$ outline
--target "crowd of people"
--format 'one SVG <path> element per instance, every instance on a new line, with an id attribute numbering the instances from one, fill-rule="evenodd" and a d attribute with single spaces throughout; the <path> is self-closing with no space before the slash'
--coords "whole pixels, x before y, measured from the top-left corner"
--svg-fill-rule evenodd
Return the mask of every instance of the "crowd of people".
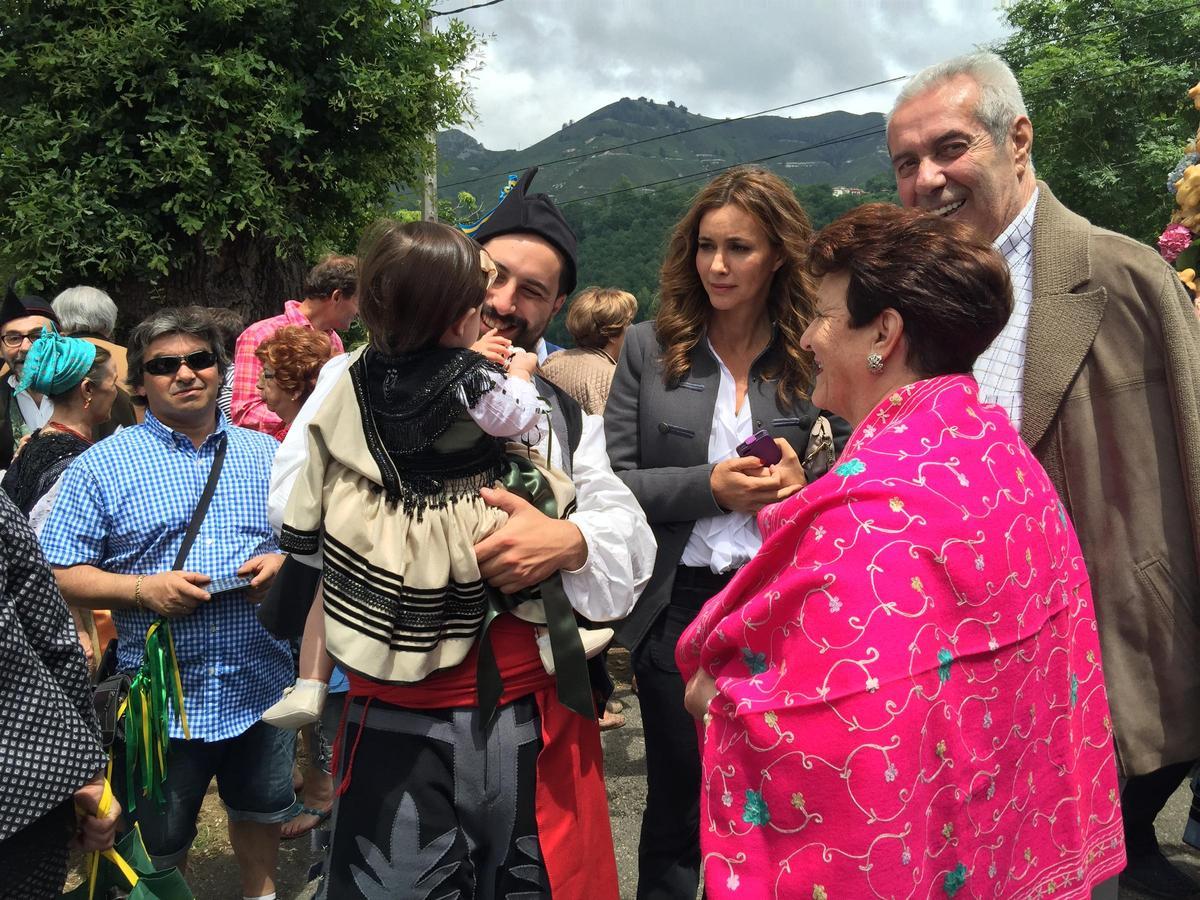
<path id="1" fill-rule="evenodd" d="M 1200 520 L 1200 327 L 1175 272 L 1150 248 L 1093 226 L 1063 206 L 1034 172 L 1032 127 L 1014 76 L 996 56 L 981 52 L 936 65 L 909 80 L 888 117 L 887 140 L 902 205 L 862 205 L 816 233 L 787 182 L 754 166 L 723 171 L 698 193 L 666 243 L 655 319 L 635 324 L 637 299 L 620 289 L 586 287 L 568 306 L 572 350 L 546 344 L 545 330 L 576 289 L 577 239 L 552 199 L 532 190 L 529 170 L 470 238 L 446 224 L 381 222 L 366 232 L 356 255 L 321 259 L 280 315 L 246 326 L 228 309 L 158 309 L 114 344 L 117 307 L 103 291 L 77 286 L 48 302 L 9 291 L 0 313 L 3 496 L 0 500 L 0 773 L 0 897 L 59 897 L 72 846 L 100 850 L 136 823 L 154 866 L 186 868 L 202 800 L 215 778 L 245 899 L 273 899 L 280 841 L 329 828 L 319 897 L 616 897 L 620 895 L 603 771 L 600 724 L 619 725 L 604 657 L 610 639 L 629 649 L 644 729 L 647 787 L 637 859 L 638 900 L 754 897 L 1116 897 L 1119 883 L 1156 898 L 1200 897 L 1200 887 L 1161 852 L 1154 821 L 1200 758 Z M 92 701 L 93 681 L 116 672 L 157 699 L 130 710 L 107 759 Z M 340 334 L 359 316 L 369 339 L 346 353 Z M 297 730 L 307 746 L 305 771 L 296 770 Z M 108 771 L 119 803 L 101 803 Z"/>

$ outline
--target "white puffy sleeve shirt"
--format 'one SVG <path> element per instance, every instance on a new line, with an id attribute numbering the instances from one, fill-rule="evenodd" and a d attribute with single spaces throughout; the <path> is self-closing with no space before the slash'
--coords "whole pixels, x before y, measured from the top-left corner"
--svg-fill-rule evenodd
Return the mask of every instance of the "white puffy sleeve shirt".
<path id="1" fill-rule="evenodd" d="M 657 545 L 645 516 L 630 490 L 612 472 L 606 449 L 603 422 L 600 416 L 584 416 L 581 440 L 572 458 L 573 481 L 576 489 L 576 509 L 568 518 L 580 530 L 588 549 L 587 561 L 577 570 L 561 572 L 564 589 L 575 610 L 594 622 L 611 621 L 626 616 L 650 579 Z M 349 355 L 336 356 L 323 367 L 314 390 L 298 414 L 274 458 L 269 497 L 269 520 L 277 533 L 281 527 L 290 491 L 307 458 L 306 427 L 349 365 Z M 552 466 L 562 468 L 561 440 L 548 441 L 548 435 L 540 434 L 532 443 L 534 447 L 547 456 Z M 301 560 L 317 568 L 322 564 L 319 554 Z"/>

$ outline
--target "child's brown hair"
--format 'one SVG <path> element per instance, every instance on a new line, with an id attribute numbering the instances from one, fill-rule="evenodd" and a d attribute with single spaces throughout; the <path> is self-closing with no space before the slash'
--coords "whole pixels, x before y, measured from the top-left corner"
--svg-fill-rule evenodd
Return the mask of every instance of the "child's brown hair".
<path id="1" fill-rule="evenodd" d="M 367 230 L 359 247 L 359 312 L 369 331 L 372 347 L 387 354 L 409 353 L 435 346 L 445 331 L 467 312 L 482 305 L 488 285 L 488 276 L 481 264 L 481 248 L 455 227 L 427 221 L 404 223 L 384 219 Z"/>

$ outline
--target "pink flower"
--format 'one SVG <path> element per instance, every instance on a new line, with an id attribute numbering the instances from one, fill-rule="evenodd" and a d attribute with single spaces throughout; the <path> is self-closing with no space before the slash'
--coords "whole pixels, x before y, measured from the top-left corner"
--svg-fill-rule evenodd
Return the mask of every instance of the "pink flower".
<path id="1" fill-rule="evenodd" d="M 1168 225 L 1158 240 L 1158 247 L 1163 258 L 1170 263 L 1174 263 L 1180 254 L 1191 245 L 1193 237 L 1191 231 L 1185 226 L 1178 223 Z"/>

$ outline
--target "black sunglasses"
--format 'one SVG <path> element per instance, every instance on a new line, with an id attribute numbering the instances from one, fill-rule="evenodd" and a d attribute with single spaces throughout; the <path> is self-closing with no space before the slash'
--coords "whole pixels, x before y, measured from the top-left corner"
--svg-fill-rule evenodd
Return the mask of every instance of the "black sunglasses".
<path id="1" fill-rule="evenodd" d="M 185 356 L 172 355 L 162 356 L 144 361 L 144 371 L 156 376 L 174 375 L 184 363 L 194 372 L 210 368 L 217 364 L 217 356 L 212 350 L 199 350 Z"/>

